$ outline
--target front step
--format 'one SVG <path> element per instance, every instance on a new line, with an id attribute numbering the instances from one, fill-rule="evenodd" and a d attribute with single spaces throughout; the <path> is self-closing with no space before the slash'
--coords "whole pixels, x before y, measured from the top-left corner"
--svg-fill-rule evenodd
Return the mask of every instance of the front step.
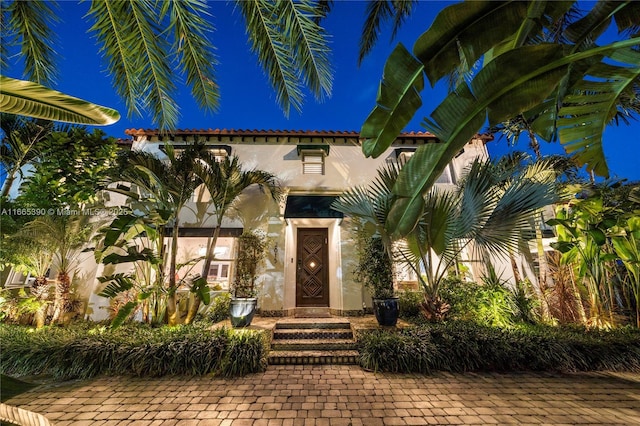
<path id="1" fill-rule="evenodd" d="M 284 328 L 280 329 L 276 328 L 273 336 L 274 340 L 297 340 L 320 339 L 353 339 L 353 333 L 351 329 L 333 328 L 307 328 L 303 329 L 289 328 Z"/>
<path id="2" fill-rule="evenodd" d="M 356 347 L 354 339 L 337 339 L 330 338 L 326 339 L 315 339 L 293 340 L 274 340 L 271 345 L 272 350 L 281 351 L 322 351 L 355 350 Z"/>
<path id="3" fill-rule="evenodd" d="M 339 364 L 346 365 L 357 365 L 359 353 L 353 350 L 347 351 L 272 351 L 267 362 L 271 365 L 335 365 Z"/>
<path id="4" fill-rule="evenodd" d="M 268 359 L 269 364 L 357 364 L 359 354 L 356 348 L 356 343 L 351 328 L 351 324 L 347 321 L 341 320 L 314 318 L 316 319 L 283 320 L 276 323 Z"/>

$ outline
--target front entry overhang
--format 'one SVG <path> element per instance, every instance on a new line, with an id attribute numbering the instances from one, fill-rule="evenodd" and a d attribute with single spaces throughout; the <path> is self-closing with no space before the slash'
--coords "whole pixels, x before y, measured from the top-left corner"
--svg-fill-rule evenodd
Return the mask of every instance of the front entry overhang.
<path id="1" fill-rule="evenodd" d="M 293 218 L 298 218 L 341 219 L 345 216 L 341 213 L 331 208 L 331 205 L 338 196 L 314 195 L 288 195 L 284 215 L 284 219 Z"/>

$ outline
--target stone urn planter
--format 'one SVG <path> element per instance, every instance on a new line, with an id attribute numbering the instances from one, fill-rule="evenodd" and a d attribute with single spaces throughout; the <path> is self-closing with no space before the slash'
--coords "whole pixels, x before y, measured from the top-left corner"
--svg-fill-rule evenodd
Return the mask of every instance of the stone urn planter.
<path id="1" fill-rule="evenodd" d="M 255 314 L 257 305 L 257 298 L 232 298 L 230 302 L 230 308 L 229 310 L 231 323 L 234 328 L 239 328 L 248 327 L 251 323 Z"/>

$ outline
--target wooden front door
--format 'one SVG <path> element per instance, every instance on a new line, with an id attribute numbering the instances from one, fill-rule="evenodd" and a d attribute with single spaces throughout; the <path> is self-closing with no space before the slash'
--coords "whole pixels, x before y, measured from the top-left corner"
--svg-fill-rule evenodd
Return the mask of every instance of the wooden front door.
<path id="1" fill-rule="evenodd" d="M 299 228 L 297 238 L 297 254 L 296 295 L 296 305 L 299 307 L 329 307 L 328 266 L 328 232 L 326 228 Z"/>

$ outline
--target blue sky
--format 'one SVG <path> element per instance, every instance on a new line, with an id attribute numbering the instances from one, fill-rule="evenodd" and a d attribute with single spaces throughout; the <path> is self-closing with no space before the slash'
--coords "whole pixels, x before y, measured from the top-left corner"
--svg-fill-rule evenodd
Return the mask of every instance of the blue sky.
<path id="1" fill-rule="evenodd" d="M 216 1 L 210 3 L 216 29 L 211 38 L 217 47 L 219 63 L 217 77 L 221 90 L 221 108 L 216 114 L 206 114 L 199 110 L 186 87 L 180 87 L 178 95 L 181 117 L 178 127 L 182 129 L 205 129 L 209 128 L 248 129 L 358 130 L 373 107 L 385 59 L 399 40 L 410 48 L 419 35 L 427 29 L 435 16 L 447 3 L 436 1 L 421 1 L 416 11 L 404 24 L 395 41 L 391 43 L 389 28 L 381 34 L 377 45 L 361 66 L 357 66 L 358 42 L 364 16 L 366 2 L 337 0 L 334 4 L 334 10 L 324 24 L 331 36 L 332 56 L 334 67 L 334 84 L 332 97 L 320 104 L 309 94 L 301 112 L 292 111 L 287 119 L 275 102 L 275 96 L 254 55 L 250 54 L 242 18 L 230 2 Z M 123 118 L 116 124 L 102 128 L 108 135 L 125 138 L 124 130 L 131 128 L 155 128 L 149 116 L 128 118 L 125 106 L 116 96 L 112 83 L 94 40 L 88 32 L 89 24 L 83 17 L 89 8 L 88 2 L 62 1 L 60 5 L 62 22 L 56 26 L 59 39 L 60 71 L 56 89 L 90 101 L 117 109 Z M 640 122 L 636 121 L 631 126 L 611 127 L 605 131 L 605 153 L 613 176 L 640 181 Z M 445 95 L 444 86 L 422 91 L 424 106 L 408 126 L 406 131 L 420 131 L 422 117 L 427 116 Z M 490 153 L 495 156 L 509 151 L 503 138 L 489 144 Z M 559 145 L 543 143 L 544 153 L 562 152 Z M 3 70 L 3 74 L 19 78 L 21 70 Z M 523 140 L 517 149 L 527 149 Z"/>

